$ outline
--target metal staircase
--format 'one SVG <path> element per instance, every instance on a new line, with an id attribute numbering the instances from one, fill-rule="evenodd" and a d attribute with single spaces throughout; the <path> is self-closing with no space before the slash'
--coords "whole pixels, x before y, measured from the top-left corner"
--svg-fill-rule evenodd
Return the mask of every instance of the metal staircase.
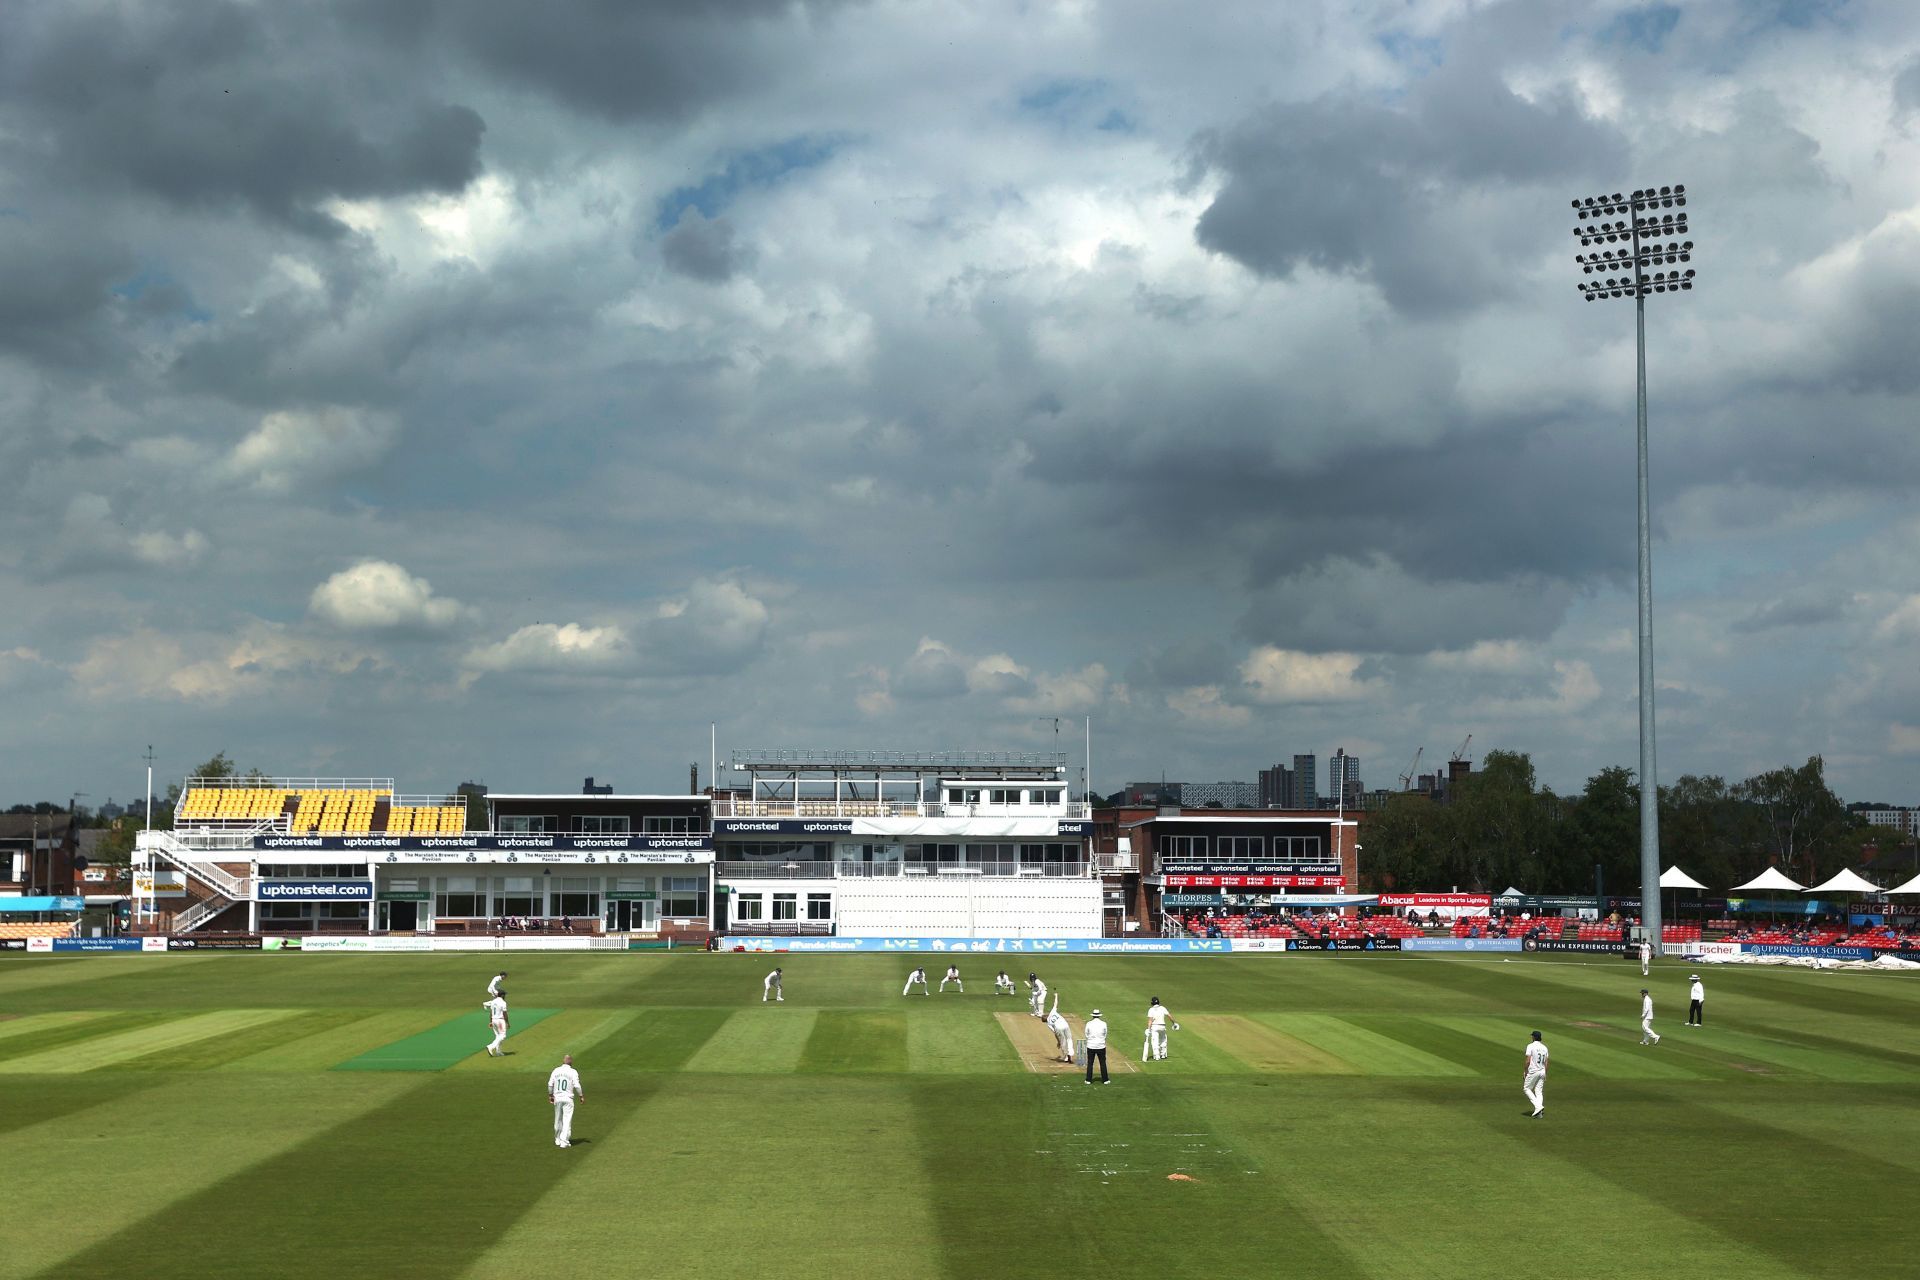
<path id="1" fill-rule="evenodd" d="M 168 831 L 142 831 L 137 838 L 135 851 L 166 862 L 203 886 L 210 894 L 174 917 L 172 932 L 189 932 L 234 905 L 247 902 L 251 896 L 251 878 L 233 875 L 206 859 L 213 851 L 193 848 Z M 248 833 L 235 848 L 251 847 L 252 840 Z M 226 845 L 228 841 L 216 839 L 215 843 Z"/>

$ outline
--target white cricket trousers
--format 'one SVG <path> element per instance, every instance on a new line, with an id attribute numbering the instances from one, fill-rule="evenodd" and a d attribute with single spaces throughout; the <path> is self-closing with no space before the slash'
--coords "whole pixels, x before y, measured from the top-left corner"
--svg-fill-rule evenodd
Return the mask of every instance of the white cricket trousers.
<path id="1" fill-rule="evenodd" d="M 554 1101 L 554 1122 L 555 1142 L 557 1146 L 569 1146 L 571 1141 L 571 1127 L 575 1103 L 571 1095 Z"/>
<path id="2" fill-rule="evenodd" d="M 1143 1040 L 1143 1059 L 1165 1059 L 1168 1055 L 1168 1033 L 1164 1026 L 1157 1028 L 1150 1024 L 1146 1030 Z"/>
<path id="3" fill-rule="evenodd" d="M 1660 1039 L 1659 1034 L 1653 1031 L 1651 1018 L 1642 1018 L 1642 1044 L 1658 1043 Z"/>
<path id="4" fill-rule="evenodd" d="M 943 993 L 950 980 L 964 994 L 964 987 L 963 982 L 959 979 L 949 979 L 944 977 L 939 985 L 939 990 Z"/>
<path id="5" fill-rule="evenodd" d="M 1523 1087 L 1524 1094 L 1536 1112 L 1544 1110 L 1544 1091 L 1545 1071 L 1528 1071 L 1525 1076 Z"/>
<path id="6" fill-rule="evenodd" d="M 1056 1030 L 1055 1033 L 1062 1060 L 1071 1062 L 1075 1059 L 1074 1048 L 1074 1038 L 1071 1030 Z"/>
<path id="7" fill-rule="evenodd" d="M 903 988 L 903 995 L 909 994 L 912 986 L 918 981 L 921 986 L 924 994 L 931 994 L 927 990 L 924 980 L 918 980 L 910 978 Z"/>
<path id="8" fill-rule="evenodd" d="M 496 1053 L 500 1050 L 507 1035 L 507 1025 L 504 1021 L 494 1020 L 491 1025 L 494 1035 L 494 1039 L 488 1047 L 489 1053 Z"/>

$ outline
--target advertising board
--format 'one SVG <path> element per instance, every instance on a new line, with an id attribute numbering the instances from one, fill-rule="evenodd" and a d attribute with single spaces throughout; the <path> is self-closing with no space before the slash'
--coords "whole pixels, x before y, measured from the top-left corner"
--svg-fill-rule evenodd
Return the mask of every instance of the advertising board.
<path id="1" fill-rule="evenodd" d="M 725 936 L 718 941 L 719 949 L 758 952 L 887 952 L 1065 954 L 1227 954 L 1234 948 L 1228 939 L 1121 938 L 1073 939 L 914 937 L 795 937 Z"/>
<path id="2" fill-rule="evenodd" d="M 1629 944 L 1621 941 L 1603 941 L 1540 939 L 1523 939 L 1521 948 L 1530 952 L 1572 952 L 1623 955 L 1628 954 Z"/>
<path id="3" fill-rule="evenodd" d="M 1408 938 L 1401 940 L 1401 950 L 1410 952 L 1521 952 L 1522 946 L 1520 939 L 1483 938 L 1479 939 L 1457 938 Z"/>
<path id="4" fill-rule="evenodd" d="M 134 872 L 132 893 L 137 897 L 172 898 L 186 897 L 185 872 L 177 871 Z"/>
<path id="5" fill-rule="evenodd" d="M 1330 952 L 1400 950 L 1402 940 L 1398 938 L 1379 938 L 1370 937 L 1356 938 L 1291 939 L 1289 950 Z"/>
<path id="6" fill-rule="evenodd" d="M 1491 903 L 1491 895 L 1467 893 L 1383 893 L 1378 896 L 1380 907 L 1405 908 L 1489 908 Z"/>
<path id="7" fill-rule="evenodd" d="M 256 900 L 263 902 L 272 901 L 372 901 L 373 889 L 371 881 L 357 880 L 258 880 L 256 884 Z"/>

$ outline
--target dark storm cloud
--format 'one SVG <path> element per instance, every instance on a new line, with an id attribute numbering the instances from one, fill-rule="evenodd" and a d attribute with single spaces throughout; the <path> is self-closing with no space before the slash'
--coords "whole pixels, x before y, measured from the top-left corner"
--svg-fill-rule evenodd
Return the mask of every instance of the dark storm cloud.
<path id="1" fill-rule="evenodd" d="M 1488 200 L 1521 185 L 1574 183 L 1577 175 L 1613 171 L 1624 157 L 1624 142 L 1614 128 L 1590 118 L 1564 93 L 1529 102 L 1509 91 L 1492 70 L 1452 65 L 1417 86 L 1403 105 L 1387 106 L 1354 90 L 1267 108 L 1233 125 L 1201 135 L 1194 152 L 1197 171 L 1216 175 L 1223 184 L 1195 228 L 1199 243 L 1263 275 L 1285 279 L 1302 267 L 1371 278 L 1396 308 L 1417 314 L 1458 310 L 1501 292 L 1502 269 L 1517 247 L 1541 244 L 1545 227 L 1501 218 Z"/>
<path id="2" fill-rule="evenodd" d="M 750 265 L 754 256 L 752 247 L 742 242 L 733 223 L 724 215 L 709 219 L 691 206 L 683 211 L 676 226 L 660 240 L 661 259 L 669 269 L 689 278 L 708 283 L 723 283 Z"/>
<path id="3" fill-rule="evenodd" d="M 1903 117 L 1920 110 L 1920 59 L 1914 59 L 1894 79 L 1893 95 L 1896 114 Z"/>
<path id="4" fill-rule="evenodd" d="M 380 70 L 380 51 L 360 50 L 333 64 L 329 25 L 276 18 L 261 7 L 232 4 L 166 4 L 104 8 L 34 4 L 11 13 L 0 75 L 6 113 L 28 125 L 9 149 L 15 162 L 29 156 L 83 183 L 122 183 L 184 208 L 244 207 L 306 232 L 333 236 L 344 229 L 316 206 L 329 199 L 458 192 L 478 173 L 483 121 L 473 109 L 413 92 L 397 64 Z"/>
<path id="5" fill-rule="evenodd" d="M 833 0 L 667 0 L 637 4 L 624 0 L 588 0 L 558 9 L 506 0 L 489 0 L 476 4 L 431 3 L 436 32 L 487 67 L 577 108 L 615 120 L 659 120 L 685 116 L 700 106 L 777 74 L 792 57 L 792 40 L 808 20 L 843 6 Z"/>
<path id="6" fill-rule="evenodd" d="M 48 228 L 25 216 L 0 217 L 0 307 L 0 349 L 63 365 L 97 358 L 114 338 L 112 313 L 121 300 L 112 290 L 134 272 L 132 255 L 120 245 L 91 240 L 65 238 L 59 228 Z"/>

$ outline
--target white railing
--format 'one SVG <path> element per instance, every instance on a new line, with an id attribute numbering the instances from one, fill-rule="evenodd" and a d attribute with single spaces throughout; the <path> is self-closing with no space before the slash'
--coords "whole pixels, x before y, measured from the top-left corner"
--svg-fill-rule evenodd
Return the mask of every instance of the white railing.
<path id="1" fill-rule="evenodd" d="M 218 897 L 199 900 L 173 918 L 170 931 L 177 933 L 191 932 L 206 921 L 235 905 L 234 901 Z"/>
<path id="2" fill-rule="evenodd" d="M 713 798 L 713 815 L 718 818 L 858 818 L 862 817 L 903 818 L 947 817 L 952 818 L 979 817 L 983 818 L 1032 817 L 1079 821 L 1089 820 L 1093 812 L 1089 802 L 1069 803 L 1058 809 L 1023 805 L 952 804 L 937 802 L 810 799 L 770 799 L 748 800 L 722 794 Z"/>
<path id="3" fill-rule="evenodd" d="M 234 901 L 245 901 L 249 894 L 250 882 L 247 877 L 236 876 L 205 860 L 190 855 L 195 852 L 206 851 L 179 839 L 174 833 L 161 831 L 140 832 L 136 844 L 137 850 L 158 855 L 204 885 Z M 250 847 L 249 838 L 237 847 L 243 849 Z"/>
<path id="4" fill-rule="evenodd" d="M 1135 856 L 1129 852 L 1101 852 L 1094 855 L 1096 869 L 1101 872 L 1124 872 L 1136 870 Z"/>
<path id="5" fill-rule="evenodd" d="M 1009 878 L 1035 878 L 1064 879 L 1085 878 L 1090 874 L 1091 864 L 1079 862 L 1023 865 L 1011 862 L 999 862 L 947 865 L 932 865 L 915 862 L 806 861 L 789 864 L 729 859 L 715 863 L 716 877 L 725 880 L 811 880 L 949 876 L 958 875 Z"/>

